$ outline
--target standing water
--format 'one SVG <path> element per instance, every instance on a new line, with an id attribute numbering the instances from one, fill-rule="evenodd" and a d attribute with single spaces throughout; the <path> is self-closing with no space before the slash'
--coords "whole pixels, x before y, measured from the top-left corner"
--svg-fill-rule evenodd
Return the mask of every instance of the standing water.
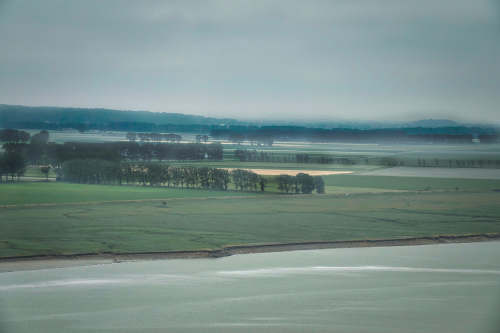
<path id="1" fill-rule="evenodd" d="M 484 243 L 415 246 L 401 247 L 335 249 L 240 255 L 217 259 L 160 260 L 30 271 L 0 273 L 0 332 L 298 332 L 500 332 L 500 242 Z"/>

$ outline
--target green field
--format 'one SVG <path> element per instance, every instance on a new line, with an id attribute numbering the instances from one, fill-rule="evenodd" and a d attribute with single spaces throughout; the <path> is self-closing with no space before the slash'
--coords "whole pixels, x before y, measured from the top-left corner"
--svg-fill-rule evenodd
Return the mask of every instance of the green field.
<path id="1" fill-rule="evenodd" d="M 116 186 L 80 185 L 57 183 L 20 183 L 0 185 L 0 204 L 56 203 L 48 206 L 34 205 L 28 207 L 20 205 L 0 208 L 0 257 L 23 255 L 116 252 L 127 252 L 212 249 L 227 245 L 284 242 L 344 240 L 472 233 L 500 232 L 500 192 L 414 192 L 338 195 L 288 195 L 244 193 L 221 192 Z M 134 202 L 97 202 L 109 200 L 142 200 Z M 158 198 L 170 198 L 166 207 Z M 69 205 L 64 202 L 80 202 Z"/>
<path id="2" fill-rule="evenodd" d="M 54 182 L 22 182 L 22 183 L 0 184 L 0 205 L 44 204 L 51 203 L 69 203 L 110 201 L 131 200 L 142 200 L 176 198 L 191 198 L 227 196 L 243 196 L 256 195 L 261 193 L 222 191 L 213 191 L 197 189 L 188 189 L 157 187 L 129 186 L 99 185 L 94 185 L 74 184 Z"/>
<path id="3" fill-rule="evenodd" d="M 336 187 L 367 188 L 388 189 L 396 190 L 419 191 L 431 191 L 435 190 L 444 191 L 487 191 L 500 190 L 500 180 L 496 179 L 468 179 L 446 178 L 416 177 L 403 177 L 381 176 L 365 176 L 352 174 L 354 175 L 336 175 L 322 176 L 328 189 L 332 189 Z"/>
<path id="4" fill-rule="evenodd" d="M 362 175 L 381 171 L 384 167 L 363 163 L 354 165 L 260 162 L 240 162 L 234 159 L 233 149 L 258 149 L 280 154 L 304 153 L 356 157 L 361 159 L 395 157 L 412 163 L 421 158 L 432 159 L 441 157 L 448 159 L 498 159 L 499 145 L 467 145 L 447 146 L 352 144 L 319 144 L 292 142 L 276 144 L 272 147 L 254 147 L 225 144 L 224 161 L 165 161 L 171 165 L 206 166 L 224 168 L 316 170 L 353 171 L 352 175 L 336 175 L 324 176 L 327 195 L 287 195 L 278 193 L 275 177 L 269 177 L 265 193 L 256 192 L 216 191 L 157 187 L 67 184 L 56 182 L 30 182 L 44 177 L 38 168 L 30 167 L 21 183 L 0 184 L 0 257 L 24 255 L 117 252 L 129 252 L 212 249 L 228 245 L 288 242 L 345 240 L 495 232 L 500 232 L 500 179 L 430 178 L 430 168 L 422 168 L 422 177 L 395 177 L 395 171 L 385 170 L 392 176 Z M 111 141 L 120 136 L 115 133 L 88 134 L 59 132 L 54 134 L 55 141 Z"/>

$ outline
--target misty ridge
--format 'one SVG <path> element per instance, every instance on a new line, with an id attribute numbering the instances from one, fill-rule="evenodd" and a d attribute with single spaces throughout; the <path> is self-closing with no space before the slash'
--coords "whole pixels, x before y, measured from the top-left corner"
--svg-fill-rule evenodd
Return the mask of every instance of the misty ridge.
<path id="1" fill-rule="evenodd" d="M 400 143 L 422 142 L 427 143 L 470 143 L 474 142 L 489 143 L 498 141 L 498 127 L 464 124 L 449 120 L 434 120 L 430 119 L 404 123 L 353 122 L 349 123 L 322 122 L 322 123 L 304 121 L 300 122 L 268 121 L 251 122 L 225 118 L 216 118 L 176 113 L 165 113 L 142 111 L 129 111 L 105 109 L 51 107 L 36 107 L 0 105 L 0 126 L 4 128 L 16 128 L 52 130 L 75 129 L 82 132 L 92 130 L 115 131 L 160 132 L 171 131 L 201 133 L 209 132 L 213 138 L 230 140 L 235 142 L 250 141 L 269 145 L 273 140 L 308 140 L 316 142 L 382 142 L 398 139 Z"/>

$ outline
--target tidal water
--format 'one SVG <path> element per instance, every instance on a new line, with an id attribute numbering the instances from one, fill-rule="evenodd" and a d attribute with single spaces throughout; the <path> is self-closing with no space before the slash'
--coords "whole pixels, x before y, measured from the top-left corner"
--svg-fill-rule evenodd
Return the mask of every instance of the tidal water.
<path id="1" fill-rule="evenodd" d="M 241 255 L 215 259 L 162 260 L 0 273 L 0 332 L 291 332 L 451 332 L 500 332 L 500 242 L 377 248 L 334 249 Z"/>

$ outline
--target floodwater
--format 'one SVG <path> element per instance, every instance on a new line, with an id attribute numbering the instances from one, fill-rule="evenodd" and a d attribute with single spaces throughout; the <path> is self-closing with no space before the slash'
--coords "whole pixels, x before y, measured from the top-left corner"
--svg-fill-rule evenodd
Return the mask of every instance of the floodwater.
<path id="1" fill-rule="evenodd" d="M 360 175 L 383 176 L 419 177 L 444 178 L 476 179 L 500 179 L 500 169 L 470 168 L 449 168 L 427 167 L 393 167 L 391 168 L 387 168 L 367 171 L 365 172 L 359 173 Z"/>
<path id="2" fill-rule="evenodd" d="M 384 332 L 500 332 L 500 242 L 483 243 L 374 248 L 335 249 L 240 255 L 216 259 L 162 260 L 0 273 L 0 332 L 298 332 Z"/>

